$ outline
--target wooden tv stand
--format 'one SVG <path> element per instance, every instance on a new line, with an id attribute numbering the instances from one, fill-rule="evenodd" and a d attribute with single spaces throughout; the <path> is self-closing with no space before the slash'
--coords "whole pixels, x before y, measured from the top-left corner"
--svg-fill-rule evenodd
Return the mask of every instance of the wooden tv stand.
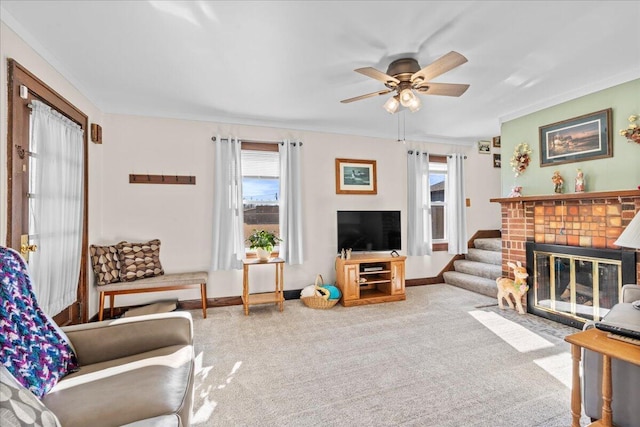
<path id="1" fill-rule="evenodd" d="M 364 254 L 353 254 L 351 259 L 336 258 L 336 272 L 337 278 L 336 283 L 342 294 L 340 302 L 346 307 L 394 301 L 406 300 L 405 287 L 405 256 L 399 256 L 395 257 L 382 255 Z"/>

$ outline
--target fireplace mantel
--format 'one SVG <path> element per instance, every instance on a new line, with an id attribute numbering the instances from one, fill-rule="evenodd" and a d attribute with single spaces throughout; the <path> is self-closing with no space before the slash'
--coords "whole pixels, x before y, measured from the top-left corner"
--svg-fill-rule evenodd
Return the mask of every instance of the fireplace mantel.
<path id="1" fill-rule="evenodd" d="M 490 199 L 490 202 L 504 203 L 525 202 L 538 202 L 562 200 L 583 200 L 600 199 L 636 197 L 640 197 L 640 190 L 617 190 L 616 191 L 590 192 L 546 195 L 526 196 L 517 197 L 497 198 Z"/>

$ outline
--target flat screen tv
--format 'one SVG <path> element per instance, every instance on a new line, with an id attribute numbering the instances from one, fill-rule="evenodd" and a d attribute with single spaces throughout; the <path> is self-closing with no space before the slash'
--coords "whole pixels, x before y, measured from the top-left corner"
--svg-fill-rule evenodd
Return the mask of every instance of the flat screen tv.
<path id="1" fill-rule="evenodd" d="M 401 250 L 401 228 L 400 211 L 337 211 L 337 251 L 339 254 L 342 249 L 351 249 L 358 252 L 388 251 Z"/>

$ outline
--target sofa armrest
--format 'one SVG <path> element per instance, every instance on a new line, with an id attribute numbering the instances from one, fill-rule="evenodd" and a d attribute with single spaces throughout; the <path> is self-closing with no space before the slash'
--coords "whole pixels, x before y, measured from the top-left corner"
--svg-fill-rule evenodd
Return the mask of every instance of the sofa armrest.
<path id="1" fill-rule="evenodd" d="M 622 287 L 622 302 L 629 303 L 633 302 L 640 299 L 640 285 L 628 284 Z"/>
<path id="2" fill-rule="evenodd" d="M 192 345 L 193 336 L 192 316 L 187 312 L 171 312 L 111 320 L 70 326 L 62 328 L 74 348 L 80 365 L 86 365 L 115 359 L 174 345 Z"/>
<path id="3" fill-rule="evenodd" d="M 175 414 L 170 415 L 164 415 L 152 418 L 150 418 L 138 421 L 122 426 L 123 427 L 181 427 L 180 420 Z"/>

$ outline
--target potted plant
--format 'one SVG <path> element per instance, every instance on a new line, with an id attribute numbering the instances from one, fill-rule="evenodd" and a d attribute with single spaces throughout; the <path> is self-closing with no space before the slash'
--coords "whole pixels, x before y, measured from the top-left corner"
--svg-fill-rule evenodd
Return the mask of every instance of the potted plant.
<path id="1" fill-rule="evenodd" d="M 255 249 L 258 259 L 265 261 L 269 259 L 270 255 L 273 250 L 274 246 L 283 240 L 278 237 L 273 232 L 265 230 L 259 230 L 255 229 L 253 233 L 246 239 L 250 244 L 250 249 Z"/>

